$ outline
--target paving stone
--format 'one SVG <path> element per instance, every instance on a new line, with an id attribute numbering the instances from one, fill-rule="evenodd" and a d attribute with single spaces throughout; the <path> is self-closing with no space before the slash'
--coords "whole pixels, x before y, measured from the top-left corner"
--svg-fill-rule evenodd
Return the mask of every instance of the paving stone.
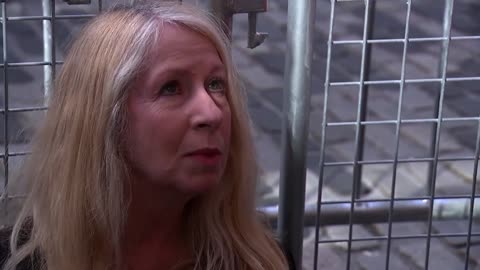
<path id="1" fill-rule="evenodd" d="M 232 46 L 232 54 L 233 60 L 236 66 L 239 70 L 246 68 L 248 68 L 256 64 L 252 57 L 248 54 L 241 48 L 240 49 L 240 44 L 236 44 L 235 46 Z"/>
<path id="2" fill-rule="evenodd" d="M 364 148 L 364 160 L 383 160 L 387 159 L 390 160 L 394 158 L 395 146 L 395 137 L 396 127 L 393 125 L 373 125 L 365 127 L 365 137 L 369 144 L 366 144 Z M 372 145 L 375 147 L 366 147 Z"/>
<path id="3" fill-rule="evenodd" d="M 283 89 L 283 77 L 273 74 L 269 72 L 260 65 L 255 65 L 248 68 L 238 70 L 241 76 L 258 90 L 275 88 L 279 89 Z"/>
<path id="4" fill-rule="evenodd" d="M 471 184 L 473 180 L 473 173 L 474 165 L 473 161 L 458 161 L 454 162 L 446 162 L 445 166 L 450 169 L 453 173 L 461 178 L 468 183 Z"/>
<path id="5" fill-rule="evenodd" d="M 461 269 L 463 265 L 463 261 L 455 255 L 455 251 L 444 244 L 440 240 L 436 239 L 431 239 L 430 251 L 429 258 L 429 269 Z M 426 250 L 426 242 L 422 239 L 424 241 L 411 241 L 405 242 L 398 246 L 399 252 L 404 256 L 410 259 L 414 262 L 416 266 L 423 269 L 425 264 Z"/>
<path id="6" fill-rule="evenodd" d="M 332 244 L 319 244 L 318 249 L 318 254 L 317 269 L 330 269 L 334 270 L 339 269 L 345 269 L 346 264 L 345 261 L 346 255 L 335 251 L 336 247 Z M 315 251 L 314 247 L 315 243 L 315 239 L 313 235 L 312 237 L 305 239 L 303 249 L 303 269 L 308 270 L 314 269 L 314 261 Z"/>
<path id="7" fill-rule="evenodd" d="M 430 109 L 431 113 L 425 118 L 433 116 L 434 103 L 434 99 L 432 99 L 431 93 L 429 93 L 420 88 L 415 87 L 408 83 L 405 87 L 404 92 L 402 106 L 402 116 L 405 115 L 407 116 L 410 111 L 415 111 L 421 109 Z M 417 118 L 421 118 L 422 116 L 418 114 L 413 114 L 413 116 Z"/>
<path id="8" fill-rule="evenodd" d="M 252 116 L 254 122 L 262 131 L 267 132 L 281 132 L 281 125 L 282 121 L 273 112 L 263 107 L 258 107 L 260 108 L 252 108 L 250 109 L 250 113 Z"/>
<path id="9" fill-rule="evenodd" d="M 257 52 L 252 56 L 258 61 L 260 61 L 267 71 L 268 71 L 279 76 L 283 76 L 284 72 L 285 60 L 285 53 L 279 50 L 268 50 L 270 51 L 261 52 Z"/>
<path id="10" fill-rule="evenodd" d="M 443 128 L 449 131 L 442 133 L 440 143 L 444 146 L 451 146 L 453 143 L 450 141 L 443 141 L 442 135 L 447 140 L 454 137 L 457 142 L 458 140 L 456 152 L 458 155 L 469 156 L 474 156 L 475 148 L 476 148 L 478 128 L 477 124 L 469 124 L 473 122 L 466 122 L 463 128 L 451 127 L 450 123 L 445 123 L 445 126 Z"/>
<path id="11" fill-rule="evenodd" d="M 469 181 L 457 174 L 447 167 L 445 167 L 449 165 L 445 164 L 446 165 L 441 167 L 437 170 L 436 181 L 436 195 L 470 195 L 472 191 L 472 187 L 471 180 Z M 473 173 L 473 165 L 471 170 Z"/>
<path id="12" fill-rule="evenodd" d="M 395 197 L 412 197 L 427 194 L 426 190 L 427 180 L 427 176 L 428 164 L 424 163 L 406 163 L 404 164 L 399 164 L 397 167 L 397 173 L 395 191 Z M 391 181 L 390 185 L 383 187 L 390 192 L 391 185 Z"/>
<path id="13" fill-rule="evenodd" d="M 391 187 L 392 171 L 393 165 L 389 164 L 376 164 L 372 165 L 364 165 L 362 173 L 362 181 L 364 185 L 368 186 L 368 188 L 374 192 L 368 195 L 368 199 L 373 199 L 386 198 L 390 196 L 390 191 L 392 190 L 388 188 Z"/>
<path id="14" fill-rule="evenodd" d="M 319 144 L 321 140 L 323 116 L 323 110 L 315 108 L 310 112 L 309 132 L 315 140 L 316 140 Z"/>
<path id="15" fill-rule="evenodd" d="M 325 69 L 324 67 L 316 72 L 315 72 L 311 79 L 311 92 L 312 96 L 318 94 L 319 94 L 323 95 L 325 87 L 324 70 Z M 323 103 L 321 105 L 323 108 Z"/>
<path id="16" fill-rule="evenodd" d="M 468 220 L 459 220 L 461 221 L 453 220 L 447 221 L 433 221 L 432 226 L 435 233 L 468 233 Z M 441 240 L 453 247 L 460 249 L 466 245 L 467 239 L 466 237 L 446 237 Z M 476 245 L 480 243 L 479 239 L 473 239 L 471 242 L 472 245 Z M 474 231 L 476 230 L 471 230 Z"/>
<path id="17" fill-rule="evenodd" d="M 346 226 L 329 226 L 325 227 L 325 231 L 328 238 L 333 240 L 348 239 L 349 233 L 349 226 L 345 225 Z M 380 244 L 379 241 L 355 241 L 355 244 L 352 244 L 351 249 L 354 252 L 378 248 Z M 363 238 L 375 236 L 373 234 L 364 228 L 364 226 L 358 225 L 354 225 L 352 228 L 352 238 L 356 239 L 359 238 Z M 345 242 L 337 242 L 334 244 L 344 251 L 348 251 L 348 244 Z"/>
<path id="18" fill-rule="evenodd" d="M 480 254 L 480 237 L 476 236 L 477 237 L 472 237 L 471 242 L 472 243 L 470 247 L 469 256 L 470 261 L 472 261 L 477 265 L 474 267 L 468 268 L 471 269 L 480 270 L 480 256 L 477 255 Z M 460 249 L 460 254 L 464 256 L 461 256 L 464 258 L 466 255 L 466 247 Z"/>
<path id="19" fill-rule="evenodd" d="M 477 98 L 472 96 L 462 96 L 457 98 L 448 100 L 448 103 L 451 107 L 459 112 L 462 116 L 467 117 L 477 117 L 480 113 L 480 106 L 477 105 L 480 103 L 480 99 Z"/>
<path id="20" fill-rule="evenodd" d="M 354 257 L 356 262 L 365 270 L 374 269 L 387 269 L 385 265 L 386 263 L 386 243 L 381 241 L 381 246 L 382 247 L 370 250 L 365 250 L 360 252 L 354 253 Z M 397 253 L 393 250 L 390 254 L 388 269 L 419 269 L 411 265 L 409 265 L 407 261 Z"/>
<path id="21" fill-rule="evenodd" d="M 329 122 L 351 122 L 356 121 L 357 116 L 358 98 L 355 94 L 359 92 L 349 87 L 347 88 L 331 88 L 328 98 L 327 102 L 327 113 L 328 111 L 327 120 Z"/>
<path id="22" fill-rule="evenodd" d="M 375 92 L 382 90 L 373 89 L 369 91 L 368 104 L 367 102 L 368 110 L 368 120 L 396 120 L 398 111 L 398 91 L 392 92 L 394 91 L 389 91 L 389 93 L 385 93 L 387 91 L 383 91 L 384 93 L 380 93 L 376 94 Z M 371 92 L 374 95 L 370 95 Z"/>
<path id="23" fill-rule="evenodd" d="M 350 199 L 352 190 L 352 174 L 348 167 L 344 167 L 338 166 L 340 167 L 324 167 L 324 177 L 323 184 L 327 187 L 334 191 L 337 195 L 337 199 Z"/>
<path id="24" fill-rule="evenodd" d="M 430 157 L 430 149 L 433 138 L 432 139 L 432 134 L 434 123 L 413 123 L 411 124 L 402 124 L 401 133 L 402 134 L 400 151 L 403 157 L 409 156 L 414 157 Z M 445 154 L 456 152 L 462 149 L 465 149 L 454 137 L 447 133 L 442 132 L 440 139 L 440 150 Z"/>

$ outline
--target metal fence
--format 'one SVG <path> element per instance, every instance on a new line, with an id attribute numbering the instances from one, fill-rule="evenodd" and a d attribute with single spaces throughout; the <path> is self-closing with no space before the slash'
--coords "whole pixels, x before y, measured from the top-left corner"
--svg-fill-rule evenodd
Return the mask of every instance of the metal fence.
<path id="1" fill-rule="evenodd" d="M 431 269 L 430 262 L 439 258 L 431 256 L 432 238 L 465 237 L 464 269 L 472 269 L 471 259 L 479 255 L 471 252 L 471 239 L 480 234 L 473 230 L 474 220 L 480 217 L 479 195 L 477 186 L 478 160 L 480 144 L 480 120 L 479 116 L 463 117 L 445 117 L 443 111 L 448 83 L 480 81 L 479 72 L 472 76 L 452 76 L 447 71 L 453 41 L 479 40 L 479 35 L 452 36 L 452 18 L 455 1 L 449 0 L 431 3 L 435 6 L 443 5 L 443 35 L 412 37 L 410 33 L 412 8 L 420 1 L 331 0 L 329 4 L 330 12 L 323 112 L 321 123 L 318 204 L 314 207 L 309 205 L 303 218 L 304 187 L 305 169 L 306 143 L 308 139 L 309 102 L 310 88 L 309 82 L 312 71 L 313 30 L 315 19 L 315 1 L 289 1 L 289 13 L 285 105 L 285 123 L 283 127 L 283 175 L 281 188 L 279 228 L 282 242 L 294 255 L 297 267 L 301 266 L 302 259 L 303 221 L 310 225 L 316 224 L 315 237 L 314 270 L 319 266 L 319 245 L 329 243 L 346 243 L 346 269 L 356 269 L 352 264 L 352 245 L 362 242 L 385 241 L 385 251 L 374 269 L 391 269 L 392 242 L 401 239 L 425 239 L 423 269 Z M 477 127 L 476 146 L 473 155 L 448 157 L 440 157 L 442 125 L 451 122 L 457 123 L 470 120 Z M 448 196 L 436 195 L 436 181 L 439 163 L 445 161 L 468 161 L 472 163 L 470 191 Z M 407 78 L 407 56 L 413 43 L 436 42 L 441 44 L 437 77 Z M 402 2 L 405 16 L 403 38 L 373 38 L 375 22 L 375 5 L 379 2 Z M 428 163 L 426 195 L 421 196 L 396 197 L 397 176 L 397 167 L 407 163 Z M 399 52 L 400 71 L 397 78 L 379 80 L 370 78 L 371 70 L 372 48 L 375 44 L 399 44 L 403 47 Z M 407 86 L 414 86 L 427 83 L 438 89 L 432 117 L 405 117 L 401 110 L 405 107 L 404 98 Z M 401 131 L 407 124 L 426 124 L 432 124 L 429 155 L 425 157 L 412 156 L 403 158 L 399 155 Z M 382 199 L 371 199 L 363 195 L 362 169 L 366 165 L 391 164 L 390 195 Z M 332 79 L 333 51 L 335 47 L 351 45 L 360 47 L 360 61 L 351 63 L 359 65 L 358 79 L 345 81 Z M 366 128 L 389 125 L 394 128 L 392 144 L 393 150 L 390 158 L 378 159 L 364 158 Z M 397 110 L 391 119 L 371 120 L 367 118 L 368 102 L 371 87 L 386 86 L 396 93 Z M 337 166 L 350 166 L 352 178 L 343 180 L 351 183 L 350 198 L 344 201 L 324 199 L 325 169 Z M 363 9 L 363 29 L 358 39 L 345 38 L 339 34 L 335 35 L 336 7 L 356 4 Z M 351 127 L 354 134 L 351 159 L 338 161 L 326 158 L 327 141 L 330 129 L 341 126 Z M 328 118 L 331 109 L 330 96 L 343 87 L 349 87 L 348 91 L 356 92 L 357 102 L 354 119 L 347 121 Z M 447 233 L 434 232 L 432 224 L 435 219 L 442 220 L 451 218 L 466 219 L 468 223 L 466 230 Z M 426 220 L 425 232 L 397 235 L 393 233 L 393 222 Z M 386 223 L 385 233 L 372 236 L 354 236 L 354 224 Z M 346 237 L 334 239 L 322 236 L 320 226 L 343 223 L 348 227 Z"/>
<path id="2" fill-rule="evenodd" d="M 383 243 L 382 260 L 374 269 L 392 269 L 392 243 L 398 240 L 426 240 L 423 247 L 424 259 L 422 269 L 431 269 L 432 239 L 447 238 L 464 238 L 464 269 L 473 269 L 472 258 L 477 255 L 471 252 L 472 238 L 480 236 L 480 231 L 474 229 L 480 215 L 479 196 L 477 182 L 478 158 L 480 150 L 480 131 L 476 133 L 475 146 L 470 155 L 442 156 L 444 125 L 468 122 L 480 130 L 480 116 L 445 116 L 445 105 L 450 84 L 455 83 L 480 81 L 480 73 L 450 75 L 448 67 L 452 57 L 450 53 L 455 41 L 480 40 L 480 29 L 477 35 L 452 35 L 452 20 L 455 0 L 432 1 L 443 10 L 443 33 L 435 36 L 411 35 L 411 11 L 419 1 L 407 0 L 338 0 L 326 1 L 288 0 L 284 102 L 284 116 L 282 140 L 282 162 L 279 207 L 266 207 L 262 209 L 278 227 L 282 245 L 292 253 L 297 269 L 301 269 L 304 243 L 304 232 L 310 227 L 315 228 L 313 268 L 317 269 L 321 258 L 320 246 L 327 244 L 343 244 L 345 257 L 343 268 L 356 270 L 352 257 L 354 246 L 359 243 L 375 241 Z M 54 0 L 32 1 L 5 1 L 1 2 L 2 14 L 2 53 L 3 104 L 0 109 L 4 150 L 2 154 L 4 182 L 1 188 L 1 218 L 13 219 L 23 197 L 21 183 L 9 184 L 14 171 L 28 152 L 28 138 L 31 131 L 17 124 L 27 118 L 37 122 L 47 107 L 49 94 L 56 67 L 62 64 L 62 50 L 69 35 L 65 29 L 77 29 L 90 18 L 110 5 L 110 1 L 69 1 L 80 5 L 72 5 Z M 313 67 L 315 31 L 319 5 L 330 12 L 328 25 L 321 26 L 328 30 L 327 47 L 323 95 L 322 118 L 311 123 L 321 127 L 318 139 L 320 151 L 317 205 L 305 205 L 306 155 L 310 133 L 310 104 L 312 74 L 319 73 Z M 266 1 L 212 1 L 199 1 L 226 22 L 227 27 L 231 27 L 233 13 L 248 13 L 248 47 L 257 47 L 265 38 L 265 33 L 257 33 L 257 13 L 266 11 Z M 437 177 L 440 162 L 471 162 L 471 185 L 469 191 L 446 195 L 437 194 Z M 441 49 L 438 55 L 438 71 L 437 76 L 412 78 L 408 76 L 408 57 L 412 46 L 423 43 L 438 43 Z M 403 3 L 402 37 L 390 38 L 377 37 L 374 32 L 375 26 L 381 22 L 375 17 L 376 3 Z M 397 196 L 399 168 L 406 164 L 426 164 L 425 193 L 419 196 Z M 432 130 L 426 139 L 431 146 L 427 156 L 402 156 L 402 131 L 406 126 L 428 124 Z M 429 117 L 404 114 L 405 97 L 411 89 L 428 83 L 435 91 L 433 114 Z M 397 64 L 399 70 L 397 78 L 380 79 L 373 77 L 375 51 L 373 45 L 399 45 Z M 395 92 L 396 112 L 390 119 L 371 119 L 368 114 L 374 87 L 388 87 L 390 92 Z M 382 158 L 369 158 L 366 153 L 368 146 L 366 142 L 368 129 L 383 126 L 391 127 L 391 156 Z M 335 49 L 344 46 L 355 46 L 359 53 L 357 78 L 347 80 L 335 75 L 332 67 L 337 62 Z M 365 168 L 372 165 L 390 165 L 388 195 L 380 198 L 368 196 L 371 185 L 365 182 Z M 325 197 L 328 178 L 326 170 L 343 166 L 351 171 L 351 179 L 341 179 L 351 185 L 348 197 L 337 199 Z M 329 159 L 329 138 L 335 128 L 351 128 L 351 159 Z M 336 30 L 339 16 L 349 16 L 340 10 L 351 5 L 360 6 L 363 17 L 359 37 L 346 37 Z M 356 106 L 351 108 L 353 119 L 340 119 L 329 117 L 329 113 L 336 105 L 332 100 L 339 91 L 354 93 Z M 438 220 L 466 220 L 466 229 L 447 233 L 434 230 L 433 223 Z M 397 222 L 423 221 L 423 232 L 395 235 L 394 226 Z M 365 236 L 356 236 L 357 225 L 384 224 L 384 233 Z M 321 230 L 332 225 L 346 225 L 346 235 L 339 238 L 326 237 Z M 22 45 L 16 40 L 19 35 L 26 37 Z M 12 81 L 22 81 L 21 87 L 14 87 Z M 37 84 L 39 77 L 43 83 L 42 87 Z M 24 101 L 21 96 L 30 96 Z M 24 46 L 28 43 L 37 46 Z"/>

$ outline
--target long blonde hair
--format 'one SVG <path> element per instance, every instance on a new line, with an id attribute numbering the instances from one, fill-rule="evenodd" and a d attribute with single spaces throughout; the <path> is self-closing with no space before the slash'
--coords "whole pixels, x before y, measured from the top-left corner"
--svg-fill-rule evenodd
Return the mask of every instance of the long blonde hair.
<path id="1" fill-rule="evenodd" d="M 286 262 L 278 245 L 269 231 L 259 220 L 255 208 L 255 182 L 257 171 L 244 94 L 232 62 L 228 40 L 217 23 L 207 14 L 189 6 L 169 3 L 119 7 L 98 16 L 87 25 L 73 44 L 56 81 L 54 91 L 44 125 L 40 130 L 22 177 L 31 180 L 31 190 L 14 228 L 11 241 L 12 254 L 5 266 L 5 270 L 13 270 L 18 263 L 35 252 L 41 254 L 43 269 L 60 270 L 115 269 L 122 260 L 120 252 L 121 240 L 125 225 L 128 199 L 125 184 L 129 171 L 122 147 L 126 124 L 126 97 L 132 82 L 145 66 L 150 52 L 150 46 L 161 36 L 158 31 L 164 23 L 180 25 L 191 29 L 209 38 L 216 47 L 227 70 L 229 87 L 228 96 L 232 117 L 232 132 L 230 152 L 224 177 L 217 192 L 208 193 L 192 202 L 188 210 L 188 232 L 195 255 L 192 259 L 194 269 L 215 269 L 276 270 L 287 269 Z M 24 226 L 30 219 L 34 219 L 30 237 L 26 244 L 16 247 Z"/>

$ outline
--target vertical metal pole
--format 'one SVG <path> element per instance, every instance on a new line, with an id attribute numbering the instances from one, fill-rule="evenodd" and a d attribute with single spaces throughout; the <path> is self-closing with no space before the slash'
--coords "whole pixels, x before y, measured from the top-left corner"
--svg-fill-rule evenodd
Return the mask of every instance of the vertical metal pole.
<path id="1" fill-rule="evenodd" d="M 336 0 L 330 0 L 330 16 L 328 37 L 327 48 L 327 56 L 325 80 L 324 103 L 322 120 L 321 143 L 320 150 L 321 148 L 321 153 L 319 163 L 319 179 L 318 188 L 317 205 L 315 231 L 314 261 L 314 270 L 318 270 L 318 253 L 319 249 L 320 229 L 321 219 L 323 187 L 324 179 L 325 157 L 326 134 L 327 124 L 327 118 L 328 106 L 330 87 L 330 76 L 332 57 L 333 37 L 333 33 L 335 18 L 335 8 Z"/>
<path id="2" fill-rule="evenodd" d="M 48 103 L 52 87 L 52 84 L 54 76 L 54 70 L 55 66 L 54 55 L 55 54 L 53 40 L 53 34 L 54 12 L 54 0 L 42 0 L 42 14 L 46 17 L 51 17 L 48 19 L 43 19 L 43 59 L 46 63 L 43 68 L 44 68 L 44 80 L 43 84 L 44 90 L 44 104 L 48 106 Z"/>
<path id="3" fill-rule="evenodd" d="M 356 199 L 360 199 L 363 192 L 362 189 L 362 178 L 363 164 L 355 163 L 353 170 L 353 181 L 357 183 L 355 185 L 357 188 L 353 191 Z M 360 105 L 360 122 L 366 121 L 367 115 L 368 105 L 369 85 L 363 84 L 361 94 L 360 100 L 364 100 Z M 368 17 L 367 40 L 373 39 L 373 31 L 375 23 L 375 7 L 377 1 L 373 0 L 369 7 Z M 366 72 L 363 73 L 363 81 L 368 81 L 370 78 L 371 49 L 371 45 L 367 43 L 366 45 L 367 47 L 365 53 L 365 63 L 364 67 Z M 358 128 L 360 129 L 359 134 L 359 138 L 360 144 L 358 147 L 359 162 L 364 159 L 365 133 L 365 126 L 361 124 Z"/>
<path id="4" fill-rule="evenodd" d="M 367 55 L 368 43 L 368 32 L 371 26 L 369 20 L 371 17 L 369 14 L 372 10 L 370 6 L 375 0 L 365 0 L 364 26 L 363 28 L 362 47 L 361 65 L 360 74 L 359 101 L 357 112 L 355 139 L 355 147 L 354 162 L 353 167 L 358 169 L 358 164 L 361 159 L 360 152 L 363 141 L 361 141 L 361 128 L 362 106 L 364 102 L 363 98 L 365 97 L 364 92 L 363 94 L 365 83 L 364 79 L 368 70 L 366 65 L 368 61 Z M 358 189 L 356 181 L 353 181 L 352 188 L 351 205 L 350 209 L 349 224 L 348 243 L 347 248 L 347 255 L 346 270 L 350 269 L 351 261 L 352 242 L 353 234 L 353 220 L 354 212 L 356 201 L 356 197 L 355 190 Z"/>
<path id="5" fill-rule="evenodd" d="M 5 180 L 4 185 L 4 192 L 2 195 L 2 200 L 8 201 L 8 194 L 9 172 L 9 138 L 8 133 L 9 124 L 8 126 L 9 114 L 9 94 L 8 75 L 8 71 L 7 36 L 7 12 L 6 1 L 1 1 L 2 17 L 3 50 L 4 78 L 4 135 L 4 156 L 3 160 L 4 170 L 4 176 Z M 8 208 L 6 206 L 5 210 Z"/>
<path id="6" fill-rule="evenodd" d="M 385 269 L 389 269 L 390 261 L 392 238 L 392 232 L 393 226 L 392 226 L 394 210 L 395 198 L 395 194 L 397 178 L 397 173 L 399 153 L 399 147 L 401 126 L 402 112 L 403 103 L 405 86 L 405 76 L 408 45 L 409 32 L 410 26 L 410 18 L 412 7 L 412 0 L 407 0 L 407 12 L 405 24 L 405 28 L 403 44 L 402 60 L 401 69 L 401 74 L 398 106 L 397 111 L 397 115 L 395 135 L 395 150 L 394 155 L 392 177 L 392 181 L 390 195 L 390 206 L 388 216 L 388 222 L 387 245 L 386 252 Z"/>
<path id="7" fill-rule="evenodd" d="M 279 223 L 278 229 L 281 242 L 283 246 L 292 256 L 296 269 L 301 269 L 302 259 L 303 236 L 306 174 L 306 147 L 308 139 L 308 131 L 310 107 L 311 70 L 312 54 L 312 45 L 314 29 L 315 11 L 315 0 L 288 0 L 287 46 L 285 72 L 284 113 L 282 127 L 282 158 L 280 184 Z"/>
<path id="8" fill-rule="evenodd" d="M 447 37 L 450 30 L 449 25 L 449 13 L 453 6 L 449 0 L 445 0 L 445 6 L 443 18 L 443 37 Z M 429 157 L 433 157 L 435 153 L 435 138 L 437 134 L 437 123 L 434 123 L 432 130 L 432 140 L 431 140 Z M 427 187 L 427 195 L 431 195 L 432 185 L 432 181 L 431 181 L 433 173 L 433 162 L 430 162 L 428 170 Z M 434 111 L 434 115 L 433 117 L 438 119 L 439 115 L 440 99 L 440 90 L 435 97 Z M 442 75 L 442 71 L 447 63 L 447 61 L 441 56 L 437 72 L 438 76 L 441 77 Z M 449 40 L 443 40 L 441 50 L 441 55 L 445 54 L 448 48 Z"/>
<path id="9" fill-rule="evenodd" d="M 430 171 L 430 204 L 428 223 L 425 263 L 425 270 L 429 270 L 429 259 L 431 243 L 433 209 L 435 196 L 435 187 L 438 163 L 440 139 L 442 122 L 442 116 L 444 95 L 446 87 L 449 47 L 451 35 L 451 27 L 454 3 L 455 0 L 446 0 L 445 7 L 445 13 L 444 30 L 446 30 L 444 36 L 446 39 L 444 43 L 444 50 L 441 55 L 442 61 L 440 91 L 438 105 L 438 114 L 436 126 L 434 142 L 432 167 Z"/>
<path id="10" fill-rule="evenodd" d="M 467 270 L 469 269 L 470 256 L 471 246 L 471 237 L 474 217 L 475 203 L 475 199 L 477 183 L 479 159 L 480 151 L 480 120 L 478 123 L 477 134 L 475 154 L 474 167 L 472 181 L 473 181 L 472 186 L 472 191 L 469 206 L 470 206 L 469 211 L 469 215 L 468 228 L 466 245 L 465 260 L 464 269 Z"/>

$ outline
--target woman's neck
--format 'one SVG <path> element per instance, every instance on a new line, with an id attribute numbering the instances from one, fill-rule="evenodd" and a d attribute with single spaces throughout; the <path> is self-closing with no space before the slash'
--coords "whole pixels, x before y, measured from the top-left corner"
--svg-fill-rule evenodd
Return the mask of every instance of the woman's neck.
<path id="1" fill-rule="evenodd" d="M 185 231 L 185 208 L 189 199 L 172 190 L 161 189 L 157 187 L 153 187 L 151 183 L 141 183 L 137 182 L 132 186 L 131 195 L 131 200 L 128 211 L 128 215 L 124 239 L 124 245 L 123 250 L 127 265 L 129 265 L 129 270 L 169 269 L 190 257 L 190 251 Z"/>

